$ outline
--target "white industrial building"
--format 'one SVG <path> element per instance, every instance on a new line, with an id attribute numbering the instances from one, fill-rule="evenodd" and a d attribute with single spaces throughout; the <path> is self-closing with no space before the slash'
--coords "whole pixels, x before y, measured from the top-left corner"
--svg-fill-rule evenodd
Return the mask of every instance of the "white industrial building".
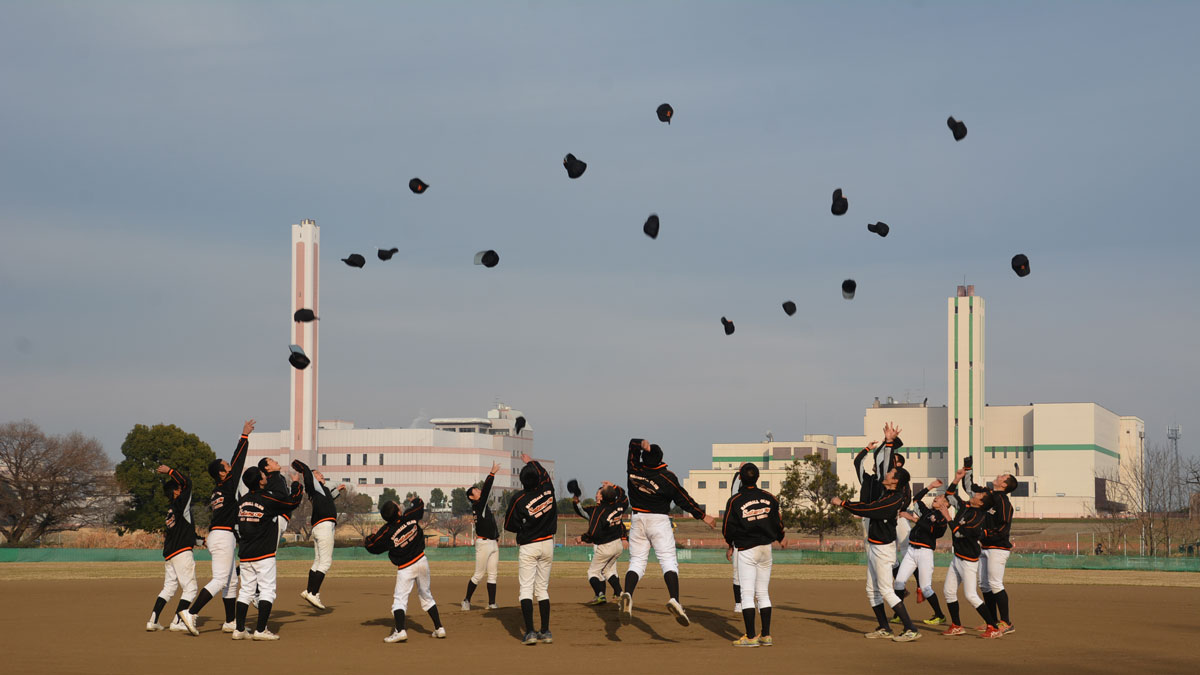
<path id="1" fill-rule="evenodd" d="M 768 440 L 757 443 L 721 443 L 712 445 L 712 469 L 692 470 L 683 481 L 684 487 L 695 500 L 705 508 L 706 513 L 718 518 L 724 516 L 724 506 L 731 495 L 737 470 L 745 462 L 754 462 L 760 469 L 759 487 L 774 493 L 779 491 L 787 472 L 787 468 L 795 460 L 814 454 L 829 460 L 833 460 L 837 448 L 834 435 L 805 435 L 802 441 L 791 442 Z"/>

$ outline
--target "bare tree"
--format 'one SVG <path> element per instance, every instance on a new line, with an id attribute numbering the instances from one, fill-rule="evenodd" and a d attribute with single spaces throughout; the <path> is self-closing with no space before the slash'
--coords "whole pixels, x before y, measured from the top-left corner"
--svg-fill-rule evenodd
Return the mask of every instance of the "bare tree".
<path id="1" fill-rule="evenodd" d="M 47 436 L 30 420 L 0 425 L 0 532 L 10 545 L 30 545 L 50 533 L 73 530 L 87 525 L 98 524 L 111 517 L 111 509 L 102 506 L 113 499 L 112 465 L 98 441 L 76 432 L 63 436 Z"/>
<path id="2" fill-rule="evenodd" d="M 1169 556 L 1173 546 L 1195 536 L 1184 515 L 1187 507 L 1188 467 L 1182 466 L 1170 452 L 1158 445 L 1145 447 L 1141 463 L 1126 468 L 1121 474 L 1121 481 L 1107 476 L 1107 490 L 1110 501 L 1120 502 L 1139 527 L 1139 532 L 1133 534 L 1141 535 L 1147 555 L 1159 555 L 1160 550 Z"/>
<path id="3" fill-rule="evenodd" d="M 459 535 L 470 531 L 474 523 L 473 517 L 467 516 L 461 517 L 453 517 L 448 519 L 444 525 L 445 531 L 451 536 L 452 546 L 457 546 L 457 538 Z"/>
<path id="4" fill-rule="evenodd" d="M 831 505 L 829 500 L 835 497 L 850 499 L 853 494 L 853 488 L 839 483 L 832 462 L 814 454 L 793 461 L 787 468 L 787 472 L 779 493 L 780 505 L 785 526 L 818 535 L 818 548 L 823 549 L 825 536 L 853 523 L 853 517 L 842 508 Z"/>
<path id="5" fill-rule="evenodd" d="M 296 533 L 305 540 L 310 539 L 312 527 L 311 522 L 312 502 L 307 493 L 302 499 L 301 503 L 290 515 L 287 531 Z"/>
<path id="6" fill-rule="evenodd" d="M 348 487 L 343 495 L 336 502 L 339 514 L 339 521 L 349 526 L 364 539 L 375 530 L 374 502 L 369 495 L 358 493 L 352 487 Z"/>

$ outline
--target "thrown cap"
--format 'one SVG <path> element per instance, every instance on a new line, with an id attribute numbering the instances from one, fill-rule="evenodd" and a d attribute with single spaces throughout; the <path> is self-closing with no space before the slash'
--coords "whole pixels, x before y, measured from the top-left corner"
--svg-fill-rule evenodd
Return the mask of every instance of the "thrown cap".
<path id="1" fill-rule="evenodd" d="M 965 124 L 951 116 L 947 121 L 947 125 L 950 129 L 956 142 L 964 139 L 967 134 L 967 128 Z"/>
<path id="2" fill-rule="evenodd" d="M 475 253 L 474 264 L 478 265 L 482 265 L 489 268 L 495 267 L 499 261 L 499 256 L 497 252 L 493 250 L 486 250 Z"/>
<path id="3" fill-rule="evenodd" d="M 848 209 L 848 199 L 843 196 L 842 189 L 839 188 L 834 191 L 832 199 L 831 212 L 833 215 L 838 216 L 844 215 Z"/>
<path id="4" fill-rule="evenodd" d="M 1030 263 L 1028 257 L 1024 254 L 1017 254 L 1012 258 L 1011 265 L 1014 272 L 1020 277 L 1024 277 L 1030 275 Z"/>
<path id="5" fill-rule="evenodd" d="M 784 302 L 782 306 L 784 311 L 788 316 L 792 316 L 796 313 L 797 309 L 796 304 L 792 301 L 789 300 Z"/>
<path id="6" fill-rule="evenodd" d="M 289 363 L 295 368 L 299 370 L 303 370 L 311 364 L 310 360 L 305 354 L 301 347 L 295 344 L 288 346 L 291 352 L 289 356 Z"/>
<path id="7" fill-rule="evenodd" d="M 657 117 L 662 122 L 670 124 L 671 119 L 673 116 L 673 109 L 671 105 L 667 103 L 662 103 L 656 110 Z"/>
<path id="8" fill-rule="evenodd" d="M 409 183 L 409 187 L 412 192 L 416 194 L 421 194 L 430 186 L 419 178 L 412 178 Z"/>
<path id="9" fill-rule="evenodd" d="M 724 331 L 726 335 L 731 335 L 734 333 L 735 329 L 734 323 L 725 317 L 721 317 L 721 322 L 724 327 Z"/>
<path id="10" fill-rule="evenodd" d="M 377 249 L 377 255 L 380 261 L 385 261 L 389 260 L 398 252 L 398 248 L 393 248 L 389 249 Z"/>
<path id="11" fill-rule="evenodd" d="M 846 299 L 853 299 L 856 291 L 857 283 L 852 279 L 845 279 L 841 285 L 843 297 Z"/>
<path id="12" fill-rule="evenodd" d="M 643 232 L 652 239 L 656 239 L 659 232 L 660 224 L 659 217 L 655 214 L 651 214 L 645 222 L 643 228 Z"/>
<path id="13" fill-rule="evenodd" d="M 586 163 L 578 159 L 573 154 L 569 153 L 564 157 L 563 164 L 568 174 L 569 178 L 573 179 L 577 179 L 583 174 L 587 167 Z"/>
<path id="14" fill-rule="evenodd" d="M 301 308 L 294 313 L 294 322 L 309 322 L 317 319 L 313 310 Z"/>
<path id="15" fill-rule="evenodd" d="M 352 253 L 346 258 L 341 260 L 349 266 L 359 268 L 364 268 L 366 260 L 364 256 L 356 253 Z"/>

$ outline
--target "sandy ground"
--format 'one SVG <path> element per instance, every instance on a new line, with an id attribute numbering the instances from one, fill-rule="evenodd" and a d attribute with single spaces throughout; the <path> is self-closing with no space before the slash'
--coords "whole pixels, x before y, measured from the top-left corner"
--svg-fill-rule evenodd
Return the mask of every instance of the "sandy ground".
<path id="1" fill-rule="evenodd" d="M 298 597 L 308 565 L 290 561 L 281 566 L 280 594 L 270 625 L 283 638 L 276 643 L 234 642 L 220 631 L 220 601 L 209 604 L 199 637 L 142 629 L 162 582 L 160 563 L 6 564 L 0 567 L 0 648 L 6 673 L 170 673 L 178 671 L 272 673 L 298 668 L 310 672 L 376 672 L 415 668 L 427 673 L 480 668 L 496 673 L 565 672 L 708 672 L 747 668 L 764 672 L 800 670 L 819 673 L 913 671 L 953 664 L 996 664 L 1023 672 L 1195 673 L 1200 669 L 1194 620 L 1200 615 L 1200 579 L 1185 573 L 1153 573 L 1011 570 L 1007 578 L 1017 632 L 998 640 L 940 637 L 938 629 L 921 626 L 922 639 L 908 645 L 862 638 L 874 625 L 864 595 L 864 569 L 850 566 L 778 566 L 772 580 L 774 648 L 736 649 L 728 643 L 742 633 L 742 621 L 733 614 L 728 566 L 684 565 L 681 597 L 693 621 L 690 627 L 679 626 L 665 610 L 665 588 L 654 567 L 638 588 L 633 624 L 621 626 L 614 603 L 592 609 L 583 563 L 556 564 L 551 586 L 553 645 L 521 646 L 514 564 L 502 564 L 498 611 L 478 609 L 486 589 L 477 591 L 475 612 L 458 608 L 471 566 L 461 563 L 433 564 L 433 590 L 449 635 L 446 640 L 430 639 L 431 621 L 411 599 L 408 644 L 383 644 L 391 628 L 390 604 L 395 572 L 384 561 L 336 563 L 321 593 L 330 609 L 318 612 Z M 931 615 L 927 604 L 907 603 L 916 620 Z M 978 624 L 978 614 L 964 606 L 964 623 Z M 201 584 L 207 581 L 208 564 L 197 565 Z M 944 569 L 934 579 L 939 590 Z"/>

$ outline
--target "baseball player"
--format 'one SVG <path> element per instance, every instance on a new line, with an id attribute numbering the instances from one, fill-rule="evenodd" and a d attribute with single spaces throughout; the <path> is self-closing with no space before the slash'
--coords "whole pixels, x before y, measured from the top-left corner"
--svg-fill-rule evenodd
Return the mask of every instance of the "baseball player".
<path id="1" fill-rule="evenodd" d="M 407 638 L 405 614 L 409 597 L 415 584 L 422 609 L 428 613 L 434 625 L 432 636 L 439 639 L 447 637 L 435 601 L 431 593 L 429 564 L 425 554 L 425 536 L 419 522 L 424 517 L 424 504 L 420 497 L 413 496 L 409 509 L 401 513 L 400 506 L 394 501 L 385 502 L 379 509 L 385 525 L 365 539 L 365 547 L 370 553 L 377 554 L 387 552 L 391 562 L 397 566 L 397 575 L 393 598 L 392 611 L 395 623 L 394 631 L 383 640 L 387 643 L 405 642 Z"/>
<path id="2" fill-rule="evenodd" d="M 235 553 L 236 541 L 233 530 L 237 522 L 237 486 L 245 464 L 249 435 L 255 428 L 255 419 L 244 422 L 242 433 L 229 463 L 218 458 L 209 464 L 208 471 L 214 480 L 214 488 L 209 501 L 212 512 L 206 546 L 211 556 L 212 577 L 186 612 L 180 614 L 179 618 L 192 635 L 199 635 L 195 620 L 203 607 L 214 597 L 223 591 L 225 618 L 221 631 L 231 634 L 236 627 L 235 619 L 237 588 L 235 579 L 237 568 Z"/>
<path id="3" fill-rule="evenodd" d="M 494 462 L 490 471 L 481 488 L 472 486 L 466 493 L 471 504 L 475 523 L 475 532 L 476 564 L 474 573 L 467 585 L 466 594 L 462 604 L 462 610 L 467 611 L 471 610 L 471 598 L 481 580 L 487 575 L 488 609 L 497 609 L 496 599 L 498 566 L 498 545 L 499 531 L 489 504 L 490 493 L 499 464 Z"/>
<path id="4" fill-rule="evenodd" d="M 894 585 L 898 596 L 903 600 L 906 596 L 905 584 L 916 570 L 918 581 L 917 602 L 929 601 L 934 613 L 933 617 L 923 622 L 928 625 L 940 625 L 945 623 L 945 618 L 932 587 L 932 574 L 934 566 L 934 552 L 937 540 L 946 532 L 947 520 L 943 513 L 947 505 L 945 497 L 938 496 L 933 499 L 933 508 L 927 507 L 922 500 L 930 490 L 942 486 L 941 480 L 937 479 L 916 494 L 914 502 L 921 515 L 917 517 L 908 512 L 901 512 L 898 516 L 911 524 L 911 532 L 904 557 L 899 567 Z"/>
<path id="5" fill-rule="evenodd" d="M 779 504 L 774 495 L 757 487 L 759 469 L 754 463 L 745 463 L 739 470 L 740 489 L 727 501 L 722 533 L 729 547 L 726 558 L 733 558 L 742 592 L 741 603 L 746 633 L 732 644 L 738 647 L 773 646 L 770 630 L 772 609 L 768 591 L 772 562 L 771 543 L 783 541 L 784 531 Z M 757 606 L 763 630 L 755 636 L 755 610 Z"/>
<path id="6" fill-rule="evenodd" d="M 715 519 L 707 515 L 682 486 L 675 474 L 667 469 L 661 448 L 642 439 L 632 439 L 629 444 L 627 459 L 628 496 L 633 513 L 629 539 L 630 561 L 625 580 L 625 590 L 620 596 L 620 618 L 625 624 L 632 620 L 633 594 L 640 578 L 645 572 L 652 546 L 658 559 L 670 597 L 667 607 L 681 625 L 688 626 L 690 622 L 679 600 L 679 583 L 674 534 L 669 513 L 672 501 L 695 518 L 703 521 L 711 528 L 715 528 Z"/>
<path id="7" fill-rule="evenodd" d="M 623 515 L 628 505 L 628 500 L 623 489 L 616 485 L 605 481 L 597 491 L 594 506 L 581 507 L 578 496 L 572 496 L 572 503 L 576 512 L 588 521 L 587 531 L 578 539 L 582 543 L 593 544 L 593 555 L 588 571 L 588 581 L 596 595 L 589 605 L 606 605 L 605 580 L 612 586 L 614 595 L 619 597 L 621 588 L 617 573 L 617 562 L 623 550 L 622 538 L 624 534 Z"/>
<path id="8" fill-rule="evenodd" d="M 504 526 L 506 531 L 514 532 L 519 546 L 518 563 L 519 597 L 525 630 L 522 642 L 526 645 L 534 645 L 540 642 L 548 644 L 554 641 L 549 627 L 550 607 L 548 588 L 554 548 L 553 538 L 557 531 L 557 513 L 554 487 L 548 472 L 524 452 L 521 457 L 525 464 L 519 475 L 523 489 L 511 502 L 505 517 Z M 542 630 L 533 632 L 533 602 L 537 598 Z"/>
<path id="9" fill-rule="evenodd" d="M 909 475 L 904 468 L 894 468 L 884 474 L 880 482 L 883 492 L 880 498 L 872 502 L 846 502 L 837 497 L 831 499 L 832 504 L 841 506 L 856 515 L 869 519 L 867 543 L 867 595 L 878 622 L 878 629 L 864 636 L 868 638 L 890 638 L 898 642 L 909 642 L 920 638 L 900 598 L 895 594 L 892 567 L 895 556 L 895 520 L 906 498 L 901 487 L 909 481 Z M 884 602 L 900 616 L 905 630 L 899 635 L 893 635 L 889 629 Z"/>
<path id="10" fill-rule="evenodd" d="M 300 484 L 293 481 L 291 493 L 280 495 L 268 489 L 268 476 L 257 467 L 252 467 L 243 474 L 242 481 L 250 491 L 238 501 L 239 571 L 241 579 L 236 610 L 236 624 L 232 639 L 278 640 L 279 636 L 268 630 L 267 624 L 276 595 L 276 563 L 275 558 L 279 540 L 278 519 L 282 514 L 291 512 L 300 504 L 303 494 Z M 259 596 L 257 625 L 252 635 L 245 630 L 249 605 L 257 592 Z"/>
<path id="11" fill-rule="evenodd" d="M 335 490 L 331 490 L 326 486 L 324 475 L 318 471 L 314 472 L 306 464 L 299 460 L 293 460 L 292 468 L 300 472 L 304 483 L 304 488 L 312 504 L 312 509 L 310 521 L 312 526 L 311 532 L 314 543 L 314 562 L 309 571 L 306 589 L 299 595 L 316 609 L 327 609 L 320 597 L 320 589 L 326 575 L 331 566 L 336 527 L 337 513 L 335 501 L 345 490 L 345 484 L 338 484 Z"/>
<path id="12" fill-rule="evenodd" d="M 177 589 L 182 588 L 181 595 L 170 630 L 174 632 L 189 631 L 179 618 L 180 614 L 187 610 L 197 594 L 197 583 L 195 577 L 193 550 L 197 538 L 191 511 L 192 484 L 184 473 L 161 464 L 156 471 L 169 477 L 163 484 L 163 491 L 170 501 L 165 520 L 166 527 L 163 550 L 164 563 L 164 585 L 157 598 L 145 630 L 153 632 L 164 629 L 158 622 L 161 611 Z"/>
<path id="13" fill-rule="evenodd" d="M 1009 619 L 1009 599 L 1004 584 L 1004 573 L 1012 547 L 1010 533 L 1013 515 L 1013 508 L 1008 496 L 1016 489 L 1018 482 L 1010 473 L 999 474 L 988 487 L 972 486 L 974 492 L 988 492 L 987 500 L 991 507 L 985 520 L 983 532 L 980 539 L 981 549 L 979 564 L 980 575 L 979 584 L 984 602 L 998 619 L 997 627 L 1004 635 L 1016 631 Z"/>
<path id="14" fill-rule="evenodd" d="M 979 491 L 973 492 L 970 501 L 964 502 L 957 494 L 958 483 L 967 473 L 967 468 L 961 468 L 956 473 L 954 480 L 946 491 L 947 500 L 954 504 L 957 511 L 949 526 L 953 534 L 952 540 L 954 555 L 946 577 L 944 591 L 951 620 L 951 626 L 941 634 L 948 636 L 964 635 L 966 631 L 962 628 L 957 599 L 957 589 L 960 582 L 967 599 L 985 620 L 985 629 L 981 637 L 988 638 L 998 638 L 1004 634 L 996 628 L 996 619 L 988 607 L 979 596 L 976 589 L 980 554 L 981 549 L 979 539 L 983 532 L 986 517 L 985 492 Z M 944 510 L 943 514 L 949 521 L 948 512 Z"/>

